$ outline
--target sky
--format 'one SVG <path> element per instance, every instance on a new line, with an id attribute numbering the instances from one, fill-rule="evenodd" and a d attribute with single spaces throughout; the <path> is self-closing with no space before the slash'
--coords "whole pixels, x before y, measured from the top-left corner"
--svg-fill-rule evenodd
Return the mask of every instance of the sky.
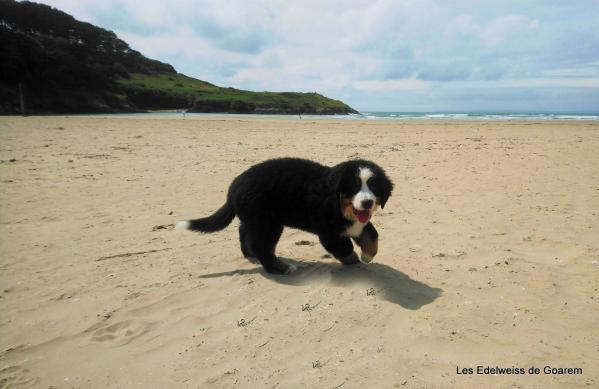
<path id="1" fill-rule="evenodd" d="M 148 57 L 170 63 L 178 72 L 219 85 L 253 90 L 317 92 L 345 102 L 360 111 L 443 112 L 599 112 L 599 0 L 576 1 L 476 0 L 345 0 L 339 1 L 223 0 L 41 0 L 79 19 L 113 31 L 133 48 Z"/>

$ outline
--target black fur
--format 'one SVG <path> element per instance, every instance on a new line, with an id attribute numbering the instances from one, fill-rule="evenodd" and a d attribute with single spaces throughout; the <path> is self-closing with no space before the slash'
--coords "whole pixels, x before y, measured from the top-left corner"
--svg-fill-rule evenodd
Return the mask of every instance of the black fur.
<path id="1" fill-rule="evenodd" d="M 344 263 L 350 264 L 358 261 L 350 238 L 341 235 L 353 222 L 345 218 L 341 212 L 341 202 L 343 198 L 349 198 L 359 191 L 361 185 L 358 175 L 358 169 L 363 166 L 368 168 L 375 174 L 367 185 L 379 200 L 383 209 L 393 189 L 393 185 L 382 168 L 372 162 L 364 160 L 353 160 L 344 162 L 332 167 L 327 167 L 308 160 L 293 158 L 284 158 L 268 160 L 253 166 L 235 178 L 229 188 L 226 203 L 214 214 L 208 217 L 189 221 L 189 229 L 204 232 L 213 232 L 224 228 L 231 222 L 235 215 L 240 219 L 239 234 L 242 253 L 247 257 L 256 257 L 269 273 L 286 273 L 290 270 L 288 265 L 276 258 L 274 251 L 285 225 L 317 234 L 324 248 Z M 365 228 L 375 239 L 378 235 L 370 221 Z"/>

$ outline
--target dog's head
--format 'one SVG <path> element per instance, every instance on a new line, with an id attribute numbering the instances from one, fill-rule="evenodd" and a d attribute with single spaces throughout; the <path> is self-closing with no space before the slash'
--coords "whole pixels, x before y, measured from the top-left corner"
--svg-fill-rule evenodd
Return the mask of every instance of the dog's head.
<path id="1" fill-rule="evenodd" d="M 345 162 L 333 167 L 331 183 L 335 189 L 335 195 L 340 200 L 341 212 L 346 219 L 359 222 L 364 224 L 368 222 L 374 212 L 379 207 L 384 208 L 387 201 L 390 196 L 393 189 L 393 184 L 387 176 L 382 168 L 370 161 L 362 160 L 354 160 Z"/>

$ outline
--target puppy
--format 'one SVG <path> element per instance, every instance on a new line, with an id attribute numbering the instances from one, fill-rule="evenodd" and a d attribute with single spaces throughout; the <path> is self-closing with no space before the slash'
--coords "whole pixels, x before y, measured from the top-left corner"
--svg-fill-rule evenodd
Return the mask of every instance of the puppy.
<path id="1" fill-rule="evenodd" d="M 285 226 L 299 229 L 316 234 L 324 248 L 340 261 L 346 265 L 358 263 L 359 259 L 353 248 L 352 239 L 362 248 L 361 259 L 369 263 L 377 252 L 378 234 L 370 220 L 377 207 L 384 208 L 393 188 L 393 184 L 381 167 L 368 160 L 353 160 L 344 162 L 332 167 L 327 167 L 312 161 L 295 158 L 270 159 L 253 166 L 234 179 L 229 188 L 226 203 L 210 217 L 178 222 L 176 227 L 200 232 L 213 232 L 226 228 L 236 215 L 240 219 L 239 234 L 241 250 L 245 258 L 257 258 L 268 273 L 287 274 L 294 270 L 293 266 L 278 259 L 275 255 L 275 248 Z"/>

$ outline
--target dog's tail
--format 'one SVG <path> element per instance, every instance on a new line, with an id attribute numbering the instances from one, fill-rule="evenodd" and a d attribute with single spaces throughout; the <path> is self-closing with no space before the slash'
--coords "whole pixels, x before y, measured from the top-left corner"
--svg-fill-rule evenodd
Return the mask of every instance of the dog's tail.
<path id="1" fill-rule="evenodd" d="M 178 222 L 174 227 L 178 229 L 185 229 L 210 233 L 223 229 L 229 225 L 235 216 L 234 211 L 228 199 L 227 202 L 218 210 L 212 215 L 208 217 Z"/>

